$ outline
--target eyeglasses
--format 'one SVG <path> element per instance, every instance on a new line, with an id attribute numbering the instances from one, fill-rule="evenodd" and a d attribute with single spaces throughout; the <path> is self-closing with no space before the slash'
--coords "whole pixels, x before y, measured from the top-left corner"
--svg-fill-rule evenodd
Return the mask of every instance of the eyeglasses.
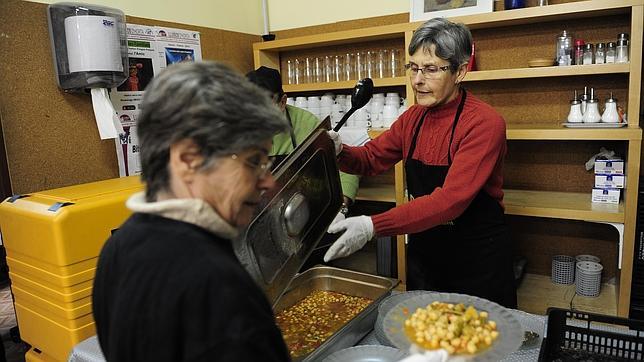
<path id="1" fill-rule="evenodd" d="M 259 160 L 250 159 L 241 157 L 236 154 L 232 154 L 231 157 L 232 159 L 240 161 L 253 170 L 255 174 L 258 179 L 264 179 L 271 169 L 275 159 L 269 157 L 269 158 L 266 162 L 262 162 Z"/>
<path id="2" fill-rule="evenodd" d="M 446 71 L 452 67 L 450 65 L 440 66 L 441 67 L 432 65 L 420 68 L 422 67 L 409 63 L 404 65 L 405 69 L 411 71 L 413 77 L 415 77 L 419 71 L 422 73 L 425 79 L 436 79 L 440 78 L 441 74 Z"/>

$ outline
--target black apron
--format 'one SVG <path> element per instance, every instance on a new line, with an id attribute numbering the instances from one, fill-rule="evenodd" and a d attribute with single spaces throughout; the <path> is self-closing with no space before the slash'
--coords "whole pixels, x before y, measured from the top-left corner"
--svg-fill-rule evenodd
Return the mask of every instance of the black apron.
<path id="1" fill-rule="evenodd" d="M 289 123 L 289 131 L 293 149 L 293 150 L 297 147 L 296 139 L 292 122 L 288 109 L 285 109 L 285 111 L 286 117 Z M 271 169 L 271 171 L 275 170 L 277 167 L 289 154 L 284 154 L 282 155 L 275 155 L 271 156 L 273 163 Z"/>
<path id="2" fill-rule="evenodd" d="M 407 290 L 430 290 L 460 293 L 481 297 L 511 308 L 516 308 L 517 304 L 513 268 L 512 249 L 503 210 L 499 203 L 481 189 L 464 213 L 454 220 L 419 233 L 409 235 L 407 251 Z M 415 130 L 405 165 L 406 180 L 409 194 L 415 198 L 430 194 L 438 187 L 442 187 L 452 162 L 450 151 L 455 130 L 466 100 L 466 91 L 464 90 L 453 122 L 448 149 L 448 166 L 428 165 L 412 158 L 420 129 L 430 109 L 424 112 Z"/>

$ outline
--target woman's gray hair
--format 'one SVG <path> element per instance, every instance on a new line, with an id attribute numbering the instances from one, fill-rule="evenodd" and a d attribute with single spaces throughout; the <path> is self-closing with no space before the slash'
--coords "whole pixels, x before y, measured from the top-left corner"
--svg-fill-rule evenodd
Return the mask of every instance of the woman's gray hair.
<path id="1" fill-rule="evenodd" d="M 268 93 L 250 82 L 243 76 L 224 64 L 215 62 L 192 62 L 171 65 L 152 80 L 146 89 L 141 106 L 141 113 L 137 123 L 143 181 L 146 182 L 146 198 L 150 201 L 156 200 L 158 192 L 169 188 L 170 175 L 168 165 L 171 145 L 183 139 L 191 139 L 200 149 L 201 154 L 205 160 L 200 168 L 205 169 L 213 165 L 214 161 L 218 157 L 240 152 L 268 141 L 276 134 L 287 129 L 287 122 L 283 114 L 275 105 Z"/>
<path id="2" fill-rule="evenodd" d="M 470 30 L 463 24 L 454 23 L 444 18 L 433 18 L 421 25 L 414 33 L 408 48 L 409 55 L 414 55 L 420 48 L 425 51 L 429 51 L 431 45 L 435 45 L 435 55 L 450 62 L 450 68 L 452 73 L 456 72 L 459 66 L 468 62 L 471 54 L 472 40 L 472 36 Z"/>

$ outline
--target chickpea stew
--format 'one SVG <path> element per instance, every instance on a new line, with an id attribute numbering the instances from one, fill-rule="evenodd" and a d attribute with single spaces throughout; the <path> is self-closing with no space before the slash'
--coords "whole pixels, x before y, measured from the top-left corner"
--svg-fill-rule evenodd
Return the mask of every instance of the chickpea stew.
<path id="1" fill-rule="evenodd" d="M 434 301 L 425 308 L 419 308 L 404 322 L 404 332 L 411 342 L 429 350 L 443 348 L 451 354 L 473 354 L 489 348 L 499 335 L 496 327 L 496 322 L 488 320 L 488 313 L 484 311 L 478 311 L 471 305 L 467 307 L 463 303 L 455 304 Z"/>
<path id="2" fill-rule="evenodd" d="M 304 356 L 312 352 L 349 321 L 373 302 L 367 298 L 352 296 L 336 292 L 319 290 L 313 292 L 292 306 L 282 311 L 276 315 L 276 322 L 282 333 L 292 358 Z"/>

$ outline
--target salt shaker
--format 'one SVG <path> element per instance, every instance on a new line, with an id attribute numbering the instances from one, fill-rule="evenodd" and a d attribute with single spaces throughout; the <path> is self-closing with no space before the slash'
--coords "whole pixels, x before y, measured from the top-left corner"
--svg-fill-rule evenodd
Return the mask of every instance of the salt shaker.
<path id="1" fill-rule="evenodd" d="M 612 42 L 608 42 L 606 48 L 606 56 L 605 61 L 607 64 L 610 63 L 615 63 L 616 53 L 616 43 Z"/>
<path id="2" fill-rule="evenodd" d="M 595 57 L 594 55 L 595 60 L 595 64 L 604 64 L 605 62 L 605 44 L 603 43 L 597 43 L 595 49 Z"/>
<path id="3" fill-rule="evenodd" d="M 565 30 L 557 36 L 557 43 L 556 56 L 555 61 L 557 65 L 562 66 L 568 66 L 572 64 L 572 37 L 570 33 Z"/>
<path id="4" fill-rule="evenodd" d="M 588 65 L 593 64 L 593 59 L 594 47 L 592 43 L 588 43 L 584 45 L 583 58 L 583 65 Z"/>
<path id="5" fill-rule="evenodd" d="M 570 111 L 568 115 L 567 120 L 569 123 L 579 123 L 583 122 L 583 115 L 581 109 L 581 102 L 578 98 L 577 94 L 577 90 L 575 90 L 573 99 L 570 102 Z"/>
<path id="6" fill-rule="evenodd" d="M 621 33 L 618 37 L 615 63 L 627 63 L 629 60 L 629 34 L 625 33 Z"/>
<path id="7" fill-rule="evenodd" d="M 620 119 L 617 108 L 617 99 L 613 99 L 613 92 L 610 93 L 610 98 L 607 99 L 605 105 L 605 109 L 601 117 L 601 121 L 607 123 L 619 123 Z"/>
<path id="8" fill-rule="evenodd" d="M 594 88 L 590 88 L 590 96 L 586 103 L 586 109 L 583 115 L 583 123 L 598 123 L 601 119 L 601 115 L 599 111 L 598 104 L 598 100 L 595 96 L 594 92 Z"/>

